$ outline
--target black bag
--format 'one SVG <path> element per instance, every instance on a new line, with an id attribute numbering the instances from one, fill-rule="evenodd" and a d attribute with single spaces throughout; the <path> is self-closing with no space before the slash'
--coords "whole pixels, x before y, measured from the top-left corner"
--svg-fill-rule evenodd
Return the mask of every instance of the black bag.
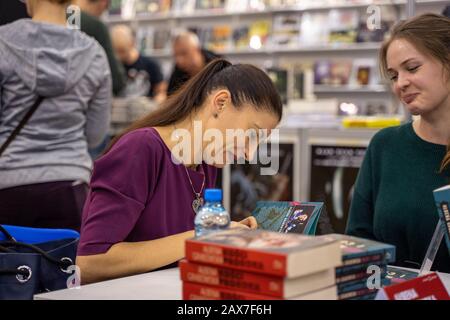
<path id="1" fill-rule="evenodd" d="M 5 229 L 0 227 L 0 231 L 5 235 L 8 240 L 4 241 L 0 241 L 0 300 L 31 300 L 35 294 L 43 293 L 67 288 L 69 279 L 75 270 L 71 266 L 75 264 L 76 253 L 79 239 L 64 239 L 46 242 L 33 245 L 21 242 L 17 242 Z"/>

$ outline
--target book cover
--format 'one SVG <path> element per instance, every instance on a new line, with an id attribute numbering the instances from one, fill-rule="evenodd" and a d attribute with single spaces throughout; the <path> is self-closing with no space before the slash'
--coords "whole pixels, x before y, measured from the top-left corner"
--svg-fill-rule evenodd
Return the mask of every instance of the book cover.
<path id="1" fill-rule="evenodd" d="M 339 242 L 327 236 L 312 237 L 304 235 L 280 233 L 262 230 L 246 230 L 233 229 L 186 240 L 186 257 L 189 261 L 233 268 L 241 270 L 292 278 L 310 274 L 339 266 L 342 262 Z"/>
<path id="2" fill-rule="evenodd" d="M 352 43 L 356 42 L 357 36 L 357 32 L 359 24 L 359 18 L 357 10 L 345 10 L 333 9 L 329 11 L 329 43 Z"/>
<path id="3" fill-rule="evenodd" d="M 348 61 L 336 61 L 331 64 L 330 73 L 330 85 L 335 86 L 341 86 L 348 85 L 352 70 L 352 62 Z"/>
<path id="4" fill-rule="evenodd" d="M 258 163 L 232 164 L 230 167 L 230 211 L 232 220 L 237 221 L 241 220 L 251 215 L 256 206 L 258 201 L 262 200 L 269 201 L 289 201 L 295 197 L 294 183 L 295 169 L 296 163 L 294 158 L 298 145 L 298 141 L 285 141 L 281 140 L 276 146 L 269 142 L 260 145 L 258 151 L 260 159 L 269 159 L 267 162 L 258 161 Z M 260 174 L 265 170 L 269 170 L 275 161 L 279 161 L 276 174 L 269 175 L 265 174 Z"/>
<path id="5" fill-rule="evenodd" d="M 221 25 L 219 26 L 215 26 L 210 30 L 210 34 L 205 41 L 205 48 L 212 51 L 220 51 L 229 50 L 231 47 L 231 41 L 232 31 L 229 25 Z"/>
<path id="6" fill-rule="evenodd" d="M 385 263 L 385 255 L 383 254 L 376 254 L 374 255 L 370 255 L 352 258 L 351 259 L 347 258 L 348 259 L 343 260 L 342 268 L 347 268 L 354 267 L 365 264 L 370 264 L 368 263 L 374 264 L 379 261 L 381 261 Z M 346 269 L 344 270 L 348 270 L 350 269 Z"/>
<path id="7" fill-rule="evenodd" d="M 295 48 L 299 46 L 300 40 L 301 22 L 301 18 L 300 14 L 291 14 L 287 15 L 278 15 L 274 17 L 273 31 L 272 36 L 272 42 L 274 46 L 281 48 Z"/>
<path id="8" fill-rule="evenodd" d="M 154 30 L 153 41 L 153 50 L 160 51 L 170 50 L 171 42 L 170 40 L 171 36 L 171 29 L 158 28 Z"/>
<path id="9" fill-rule="evenodd" d="M 367 256 L 373 256 L 380 255 L 384 256 L 384 259 L 387 264 L 395 262 L 396 252 L 395 246 L 388 244 L 375 241 L 346 235 L 338 234 L 332 234 L 327 236 L 329 236 L 339 241 L 340 241 L 343 257 L 342 257 L 344 262 L 350 260 Z"/>
<path id="10" fill-rule="evenodd" d="M 108 9 L 108 14 L 111 15 L 121 15 L 122 11 L 122 0 L 110 0 L 110 3 Z"/>
<path id="11" fill-rule="evenodd" d="M 381 254 L 372 256 L 368 256 L 360 258 L 348 260 L 343 263 L 345 265 L 336 268 L 336 277 L 346 276 L 361 272 L 366 272 L 368 268 L 373 265 L 381 266 L 385 266 L 386 264 L 384 257 L 385 256 Z M 356 262 L 352 264 L 348 264 L 349 261 Z"/>
<path id="12" fill-rule="evenodd" d="M 153 37 L 155 32 L 153 27 L 141 27 L 137 29 L 136 34 L 136 44 L 138 49 L 141 54 L 146 55 L 148 52 L 153 50 L 153 45 L 154 39 Z"/>
<path id="13" fill-rule="evenodd" d="M 233 45 L 235 49 L 240 50 L 244 50 L 249 48 L 249 41 L 250 43 L 249 36 L 249 26 L 238 26 L 240 27 L 236 27 L 233 31 L 232 40 L 233 38 Z"/>
<path id="14" fill-rule="evenodd" d="M 354 186 L 358 173 L 366 152 L 366 147 L 358 145 L 349 145 L 343 142 L 341 144 L 335 139 L 328 144 L 328 143 L 310 145 L 310 165 L 309 169 L 310 175 L 310 189 L 309 200 L 316 202 L 324 202 L 330 222 L 332 231 L 327 233 L 345 233 L 351 201 L 353 197 Z"/>
<path id="15" fill-rule="evenodd" d="M 314 65 L 314 84 L 319 85 L 330 85 L 331 83 L 331 69 L 332 65 L 331 61 L 325 60 L 319 60 L 321 61 L 316 61 Z"/>
<path id="16" fill-rule="evenodd" d="M 253 49 L 258 50 L 264 47 L 268 44 L 269 35 L 271 30 L 271 21 L 267 20 L 257 20 L 250 24 L 249 30 L 250 46 Z"/>
<path id="17" fill-rule="evenodd" d="M 252 214 L 258 222 L 258 227 L 261 229 L 282 232 L 302 233 L 305 234 L 314 235 L 316 230 L 319 217 L 322 211 L 323 203 L 303 202 L 289 202 L 283 201 L 279 202 L 275 201 L 259 201 L 255 209 Z"/>
<path id="18" fill-rule="evenodd" d="M 211 10 L 224 9 L 226 4 L 226 0 L 196 0 L 196 6 L 195 6 L 197 10 Z"/>
<path id="19" fill-rule="evenodd" d="M 300 41 L 300 45 L 310 46 L 319 45 L 323 45 L 328 43 L 329 32 L 328 28 L 329 24 L 329 18 L 327 13 L 321 12 L 305 12 L 302 16 L 301 22 Z"/>
<path id="20" fill-rule="evenodd" d="M 183 282 L 183 300 L 281 300 L 280 298 L 264 295 L 262 295 L 218 287 L 208 286 L 187 282 Z M 335 285 L 330 287 L 326 288 L 291 298 L 290 300 L 337 300 L 337 294 Z"/>
<path id="21" fill-rule="evenodd" d="M 342 283 L 337 285 L 338 291 L 339 294 L 343 294 L 351 292 L 359 291 L 361 290 L 368 289 L 367 279 L 363 279 L 363 280 L 346 283 Z M 390 284 L 390 280 L 382 277 L 381 282 L 381 287 L 386 286 Z"/>
<path id="22" fill-rule="evenodd" d="M 390 280 L 392 284 L 395 284 L 407 281 L 418 277 L 418 272 L 404 269 L 405 268 L 400 268 L 393 266 L 389 266 L 388 265 L 386 278 Z"/>
<path id="23" fill-rule="evenodd" d="M 341 275 L 337 275 L 336 278 L 336 284 L 343 284 L 347 285 L 352 284 L 359 281 L 367 280 L 372 274 L 367 272 L 367 268 L 360 271 L 352 273 L 352 274 Z M 380 266 L 380 268 L 381 274 L 387 277 L 387 266 L 385 265 Z"/>
<path id="24" fill-rule="evenodd" d="M 433 273 L 423 276 L 407 281 L 382 288 L 378 293 L 375 300 L 450 300 L 450 297 L 447 290 L 442 281 L 437 273 Z"/>
<path id="25" fill-rule="evenodd" d="M 219 287 L 210 286 L 188 282 L 183 282 L 182 286 L 183 290 L 183 300 L 280 300 L 280 298 L 272 297 L 274 296 L 263 295 L 230 289 Z"/>
<path id="26" fill-rule="evenodd" d="M 398 15 L 398 11 L 393 6 L 388 5 L 384 6 L 379 6 L 381 21 L 375 21 L 372 19 L 367 19 L 367 17 L 362 14 L 361 19 L 358 24 L 357 37 L 357 42 L 380 42 L 384 41 L 387 37 L 391 28 L 400 18 Z"/>
<path id="27" fill-rule="evenodd" d="M 449 208 L 450 200 L 450 185 L 434 190 L 433 194 L 439 217 L 442 223 L 445 230 L 445 238 L 448 250 L 450 254 L 450 212 Z"/>
<path id="28" fill-rule="evenodd" d="M 172 0 L 172 12 L 176 14 L 192 14 L 195 10 L 195 8 L 196 0 Z"/>
<path id="29" fill-rule="evenodd" d="M 187 282 L 198 283 L 211 286 L 215 286 L 253 293 L 272 296 L 280 298 L 288 298 L 334 285 L 335 281 L 334 271 L 332 269 L 323 271 L 302 277 L 289 279 L 242 271 L 234 269 L 218 267 L 218 266 L 205 265 L 189 262 L 183 259 L 179 264 L 181 280 Z"/>
<path id="30" fill-rule="evenodd" d="M 273 68 L 267 68 L 266 71 L 276 88 L 281 98 L 283 105 L 287 105 L 288 99 L 288 71 L 285 69 L 271 67 Z"/>
<path id="31" fill-rule="evenodd" d="M 340 293 L 338 296 L 338 300 L 346 300 L 353 299 L 369 295 L 372 296 L 377 294 L 378 290 L 376 289 L 371 289 L 366 288 L 358 290 L 357 290 L 344 293 Z"/>
<path id="32" fill-rule="evenodd" d="M 137 16 L 143 16 L 151 14 L 153 14 L 161 12 L 167 12 L 170 7 L 170 1 L 166 0 L 136 0 L 135 3 L 135 12 Z"/>

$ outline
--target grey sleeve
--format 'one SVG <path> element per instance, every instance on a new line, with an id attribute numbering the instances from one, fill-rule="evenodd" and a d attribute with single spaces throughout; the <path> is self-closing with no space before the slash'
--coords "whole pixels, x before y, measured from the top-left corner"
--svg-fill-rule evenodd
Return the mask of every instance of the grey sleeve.
<path id="1" fill-rule="evenodd" d="M 109 130 L 110 126 L 111 114 L 112 92 L 111 88 L 112 84 L 111 75 L 108 69 L 96 93 L 90 101 L 87 111 L 87 117 L 85 131 L 89 149 L 90 148 L 94 148 L 102 143 Z"/>

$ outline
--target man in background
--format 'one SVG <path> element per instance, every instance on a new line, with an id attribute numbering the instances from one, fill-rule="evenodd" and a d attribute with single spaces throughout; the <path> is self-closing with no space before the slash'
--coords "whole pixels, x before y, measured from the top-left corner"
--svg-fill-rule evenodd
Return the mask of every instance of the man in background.
<path id="1" fill-rule="evenodd" d="M 111 71 L 113 86 L 112 88 L 114 95 L 118 95 L 125 87 L 125 76 L 124 71 L 114 54 L 108 29 L 104 23 L 100 21 L 100 17 L 107 9 L 109 5 L 109 0 L 73 0 L 72 4 L 80 7 L 81 11 L 80 24 L 81 22 L 81 30 L 98 41 L 105 51 L 107 56 Z"/>
<path id="2" fill-rule="evenodd" d="M 125 95 L 130 96 L 147 96 L 153 99 L 157 102 L 161 102 L 165 100 L 167 86 L 164 80 L 160 65 L 152 58 L 141 55 L 139 51 L 136 47 L 136 43 L 135 36 L 132 29 L 127 25 L 117 25 L 112 28 L 111 33 L 112 37 L 113 47 L 118 58 L 124 66 L 128 77 L 127 85 L 125 91 Z"/>
<path id="3" fill-rule="evenodd" d="M 449 18 L 450 18 L 450 5 L 447 5 L 444 9 L 442 13 L 443 15 Z"/>
<path id="4" fill-rule="evenodd" d="M 185 31 L 176 36 L 173 41 L 173 53 L 175 61 L 174 69 L 170 78 L 167 95 L 171 95 L 173 93 L 187 81 L 205 67 L 211 61 L 218 57 L 218 56 L 213 53 L 202 48 L 199 40 L 196 34 L 189 31 Z"/>
<path id="5" fill-rule="evenodd" d="M 25 18 L 29 18 L 27 12 L 25 3 L 19 1 L 11 0 L 0 0 L 0 26 L 6 24 L 13 22 L 19 19 Z"/>

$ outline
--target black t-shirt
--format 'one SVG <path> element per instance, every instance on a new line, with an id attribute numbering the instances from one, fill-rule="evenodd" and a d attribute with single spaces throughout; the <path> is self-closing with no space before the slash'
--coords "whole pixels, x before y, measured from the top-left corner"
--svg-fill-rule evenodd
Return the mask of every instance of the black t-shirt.
<path id="1" fill-rule="evenodd" d="M 167 92 L 167 95 L 171 95 L 173 93 L 186 82 L 189 80 L 190 76 L 185 72 L 176 66 L 175 66 L 171 76 L 170 79 Z M 202 50 L 202 53 L 205 59 L 206 64 L 219 57 L 221 57 L 211 52 L 206 50 Z"/>
<path id="2" fill-rule="evenodd" d="M 134 64 L 130 65 L 125 65 L 126 70 L 128 78 L 126 92 L 125 94 L 129 96 L 132 95 L 136 95 L 152 97 L 154 96 L 154 89 L 156 85 L 160 83 L 164 80 L 160 65 L 156 61 L 151 58 L 140 55 L 138 59 Z"/>
<path id="3" fill-rule="evenodd" d="M 10 23 L 23 18 L 29 18 L 28 13 L 27 15 L 26 5 L 16 0 L 15 1 L 7 0 L 0 0 L 0 25 L 2 25 Z"/>

